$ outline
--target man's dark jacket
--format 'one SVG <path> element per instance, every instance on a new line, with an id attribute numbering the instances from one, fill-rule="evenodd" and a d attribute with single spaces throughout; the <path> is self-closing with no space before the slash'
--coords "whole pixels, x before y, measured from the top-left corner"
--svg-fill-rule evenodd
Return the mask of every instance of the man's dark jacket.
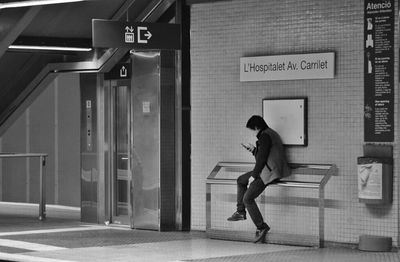
<path id="1" fill-rule="evenodd" d="M 275 180 L 280 179 L 286 177 L 290 175 L 290 169 L 287 163 L 285 152 L 280 136 L 271 128 L 267 127 L 266 129 L 260 131 L 257 135 L 258 139 L 256 143 L 256 148 L 253 153 L 256 159 L 256 163 L 252 173 L 253 178 L 260 177 L 265 184 L 269 184 Z"/>

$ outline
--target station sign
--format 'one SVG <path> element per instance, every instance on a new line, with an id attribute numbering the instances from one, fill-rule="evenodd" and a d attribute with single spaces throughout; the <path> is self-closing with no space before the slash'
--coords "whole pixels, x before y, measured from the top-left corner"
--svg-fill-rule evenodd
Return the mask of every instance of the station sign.
<path id="1" fill-rule="evenodd" d="M 142 50 L 147 49 L 165 49 L 176 50 L 181 48 L 180 33 L 180 25 L 177 24 L 161 23 L 126 22 L 98 19 L 92 19 L 92 43 L 93 47 L 104 48 L 121 48 L 138 49 Z"/>
<path id="2" fill-rule="evenodd" d="M 335 60 L 335 56 L 334 52 L 330 52 L 326 53 L 314 53 L 304 54 L 282 55 L 247 57 L 240 58 L 240 82 L 253 81 L 291 80 L 298 79 L 329 79 L 334 78 Z"/>

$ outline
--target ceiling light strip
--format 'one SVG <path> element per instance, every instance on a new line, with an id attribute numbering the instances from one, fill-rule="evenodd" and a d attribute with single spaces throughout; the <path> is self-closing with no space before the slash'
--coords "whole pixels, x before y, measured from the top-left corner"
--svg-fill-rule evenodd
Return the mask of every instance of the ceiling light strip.
<path id="1" fill-rule="evenodd" d="M 29 50 L 38 50 L 57 51 L 68 51 L 83 52 L 87 52 L 92 50 L 92 48 L 88 47 L 72 47 L 52 46 L 41 46 L 21 45 L 11 45 L 10 44 L 9 49 Z"/>
<path id="2" fill-rule="evenodd" d="M 32 6 L 47 5 L 56 4 L 69 3 L 86 1 L 88 0 L 31 0 L 29 1 L 19 1 L 3 3 L 0 4 L 0 9 L 12 8 L 25 7 Z"/>

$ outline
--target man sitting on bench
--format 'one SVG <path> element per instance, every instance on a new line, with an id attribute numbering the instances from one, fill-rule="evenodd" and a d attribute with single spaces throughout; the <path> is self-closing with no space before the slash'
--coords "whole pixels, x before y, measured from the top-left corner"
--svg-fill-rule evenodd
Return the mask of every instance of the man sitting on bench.
<path id="1" fill-rule="evenodd" d="M 253 171 L 248 172 L 238 177 L 237 182 L 237 210 L 232 216 L 228 218 L 228 221 L 237 221 L 246 219 L 246 208 L 251 218 L 257 229 L 254 243 L 261 242 L 265 242 L 265 237 L 270 228 L 264 221 L 255 200 L 265 189 L 269 185 L 277 182 L 282 178 L 290 175 L 290 169 L 287 162 L 283 145 L 279 135 L 273 129 L 269 128 L 263 118 L 257 115 L 253 115 L 247 122 L 246 127 L 254 132 L 257 138 L 256 146 L 249 144 L 247 145 L 241 144 L 255 156 L 256 162 Z M 248 187 L 249 180 L 252 175 L 254 179 Z"/>

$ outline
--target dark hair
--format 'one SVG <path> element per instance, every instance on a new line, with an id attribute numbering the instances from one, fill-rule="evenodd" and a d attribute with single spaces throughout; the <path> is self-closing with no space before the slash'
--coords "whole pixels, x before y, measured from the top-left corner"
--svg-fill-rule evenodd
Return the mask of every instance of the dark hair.
<path id="1" fill-rule="evenodd" d="M 246 127 L 253 130 L 259 129 L 262 130 L 268 127 L 266 123 L 262 117 L 258 115 L 254 115 L 250 117 L 250 118 L 247 122 Z"/>

